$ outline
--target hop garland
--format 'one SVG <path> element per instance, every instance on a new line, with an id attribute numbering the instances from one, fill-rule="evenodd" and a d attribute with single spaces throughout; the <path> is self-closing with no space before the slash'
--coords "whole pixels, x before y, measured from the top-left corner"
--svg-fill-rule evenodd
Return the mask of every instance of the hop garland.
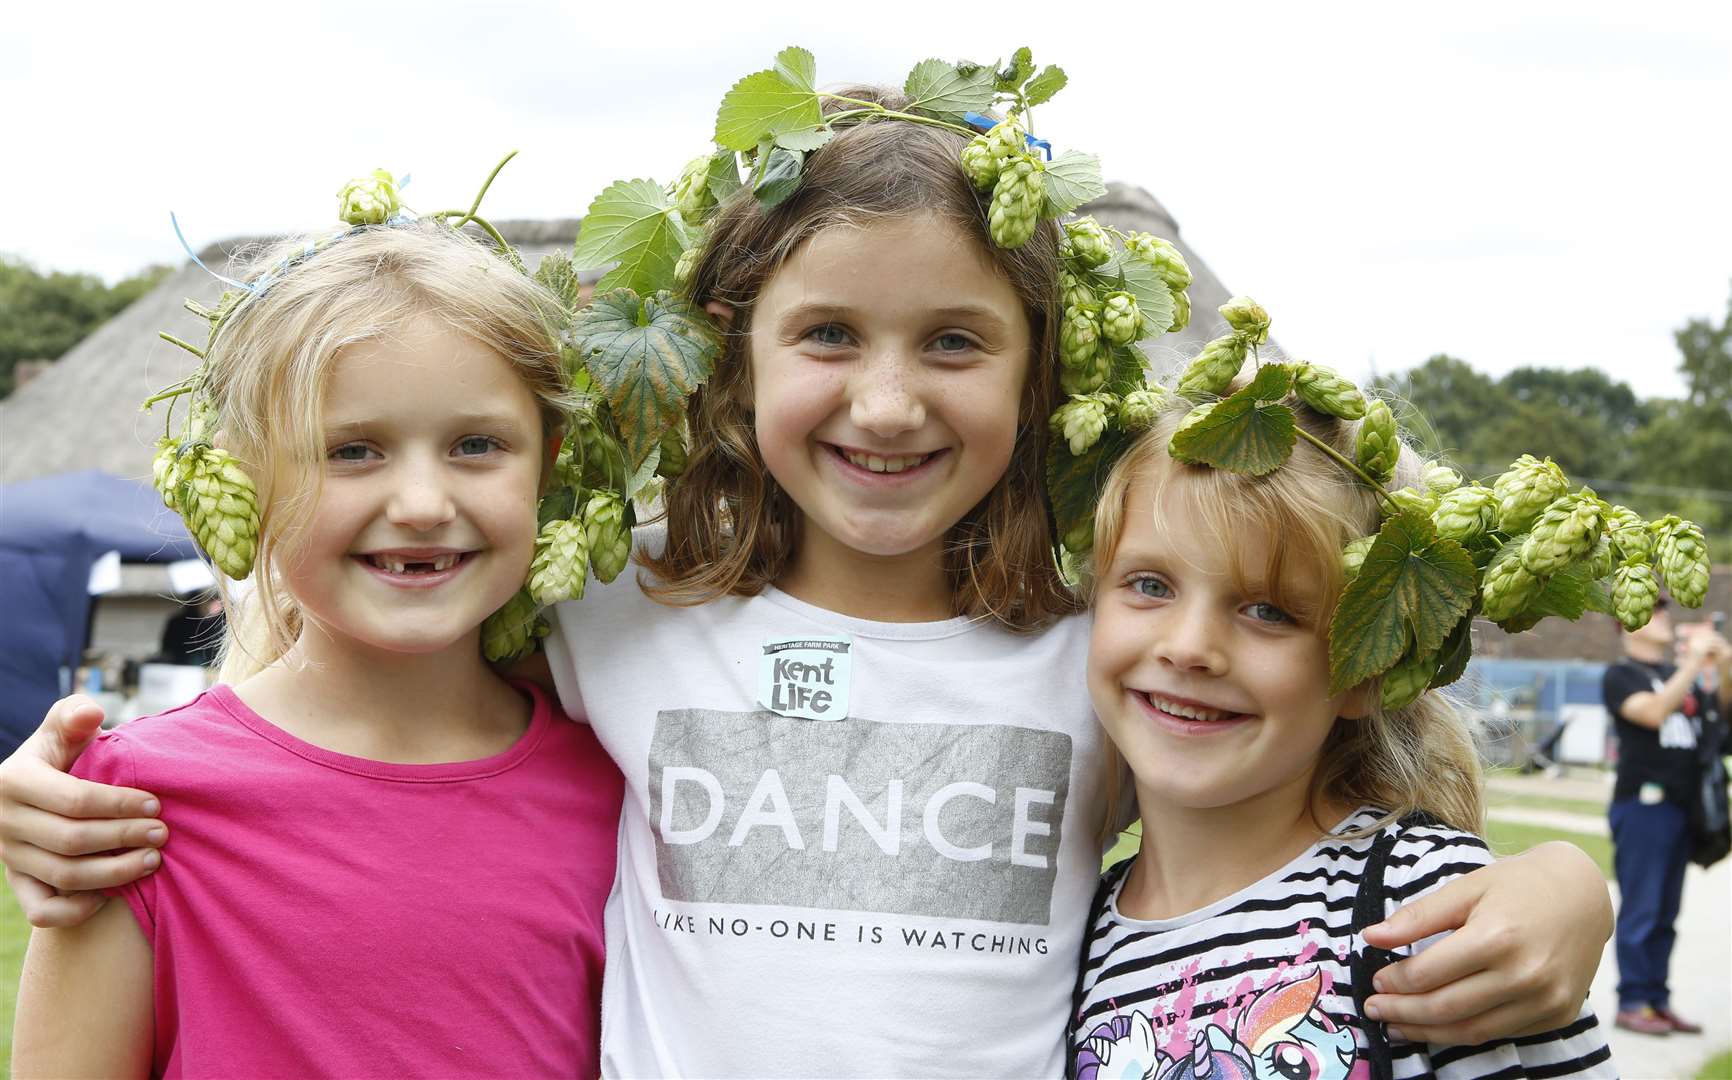
<path id="1" fill-rule="evenodd" d="M 1340 692 L 1376 678 L 1384 708 L 1397 708 L 1461 676 L 1471 652 L 1470 623 L 1480 615 L 1510 632 L 1522 632 L 1549 615 L 1575 619 L 1590 610 L 1613 614 L 1633 630 L 1649 620 L 1662 580 L 1682 604 L 1699 606 L 1709 580 L 1706 544 L 1699 528 L 1672 515 L 1648 524 L 1625 507 L 1609 505 L 1587 487 L 1573 491 L 1557 464 L 1525 454 L 1486 486 L 1436 463 L 1425 468 L 1418 485 L 1389 490 L 1402 445 L 1393 411 L 1330 369 L 1312 364 L 1258 363 L 1248 386 L 1227 393 L 1269 333 L 1268 312 L 1249 298 L 1237 297 L 1219 309 L 1231 332 L 1206 344 L 1176 379 L 1176 393 L 1193 403 L 1169 442 L 1174 460 L 1260 477 L 1282 466 L 1300 438 L 1312 444 L 1377 493 L 1383 514 L 1379 531 L 1346 544 L 1341 556 L 1345 586 L 1329 631 L 1332 692 Z M 1148 387 L 1123 394 L 1097 393 L 1074 397 L 1053 414 L 1048 486 L 1058 518 L 1061 565 L 1074 565 L 1091 543 L 1095 487 L 1135 430 L 1151 422 L 1165 389 Z M 1314 411 L 1358 424 L 1351 458 L 1298 426 L 1293 399 Z"/>
<path id="2" fill-rule="evenodd" d="M 618 296 L 573 324 L 581 300 L 577 274 L 569 256 L 545 258 L 533 276 L 560 300 L 558 318 L 568 376 L 581 397 L 567 425 L 569 434 L 539 505 L 540 532 L 525 586 L 482 626 L 483 652 L 492 661 L 512 660 L 530 650 L 548 630 L 541 610 L 554 602 L 581 597 L 587 572 L 610 582 L 629 562 L 633 500 L 657 474 L 673 475 L 683 466 L 685 447 L 677 424 L 653 431 L 651 453 L 635 453 L 644 435 L 641 425 L 620 420 L 613 393 L 635 394 L 646 379 L 644 364 L 659 361 L 657 353 L 636 364 L 620 361 L 644 336 L 630 333 L 600 349 L 591 343 L 608 318 L 636 320 L 646 312 L 644 335 L 675 325 L 691 339 L 673 350 L 698 368 L 684 392 L 707 373 L 707 349 L 714 346 L 689 314 L 663 295 L 643 302 Z M 260 517 L 253 480 L 231 455 L 212 444 L 214 409 L 203 364 L 194 374 L 147 400 L 145 408 L 168 401 L 168 417 L 153 460 L 153 483 L 167 506 L 179 513 L 214 565 L 231 579 L 243 579 L 253 571 Z M 483 196 L 512 154 L 496 166 L 467 210 L 444 210 L 417 218 L 403 203 L 399 183 L 384 169 L 347 182 L 338 193 L 338 216 L 349 229 L 317 241 L 313 254 L 356 229 L 434 219 L 458 229 L 473 223 L 492 239 L 502 259 L 517 271 L 528 273 L 518 255 L 478 212 Z M 160 336 L 204 360 L 230 318 L 295 267 L 293 262 L 273 268 L 245 287 L 227 290 L 214 310 L 189 300 L 185 306 L 207 324 L 207 339 L 202 349 L 165 332 Z M 696 215 L 719 197 L 708 173 L 695 162 L 680 180 L 680 202 Z M 183 398 L 188 407 L 179 434 L 174 433 L 174 405 Z"/>

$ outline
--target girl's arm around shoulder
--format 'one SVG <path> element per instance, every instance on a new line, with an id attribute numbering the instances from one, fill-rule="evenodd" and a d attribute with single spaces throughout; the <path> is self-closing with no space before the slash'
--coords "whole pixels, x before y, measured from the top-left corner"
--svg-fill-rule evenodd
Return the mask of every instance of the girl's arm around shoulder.
<path id="1" fill-rule="evenodd" d="M 17 1001 L 11 1074 L 23 1080 L 36 1077 L 145 1077 L 150 1072 L 153 1040 L 152 949 L 127 905 L 111 902 L 80 926 L 33 931 L 24 962 Z"/>
<path id="2" fill-rule="evenodd" d="M 1397 1029 L 1406 1039 L 1449 1045 L 1471 1045 L 1565 1028 L 1577 1020 L 1611 928 L 1611 907 L 1606 884 L 1592 860 L 1575 845 L 1554 841 L 1467 873 L 1408 903 L 1364 935 L 1368 943 L 1391 950 L 1448 931 L 1455 931 L 1423 952 L 1382 969 L 1374 980 L 1378 993 L 1367 1001 L 1367 1012 Z M 1439 849 L 1449 858 L 1463 858 L 1471 848 Z"/>

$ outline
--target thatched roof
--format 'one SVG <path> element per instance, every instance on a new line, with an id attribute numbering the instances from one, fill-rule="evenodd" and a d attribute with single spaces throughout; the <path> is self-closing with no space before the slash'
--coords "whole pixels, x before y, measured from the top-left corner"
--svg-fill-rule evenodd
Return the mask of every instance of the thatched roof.
<path id="1" fill-rule="evenodd" d="M 0 483 L 79 470 L 98 469 L 115 475 L 148 479 L 153 442 L 163 431 L 162 415 L 141 413 L 138 405 L 153 392 L 190 372 L 197 361 L 187 353 L 156 338 L 161 329 L 202 342 L 202 324 L 181 307 L 188 296 L 213 305 L 223 287 L 190 262 L 77 345 L 49 369 L 0 402 Z M 1226 329 L 1214 310 L 1231 295 L 1198 255 L 1184 243 L 1170 214 L 1146 190 L 1114 183 L 1105 197 L 1084 209 L 1104 222 L 1127 231 L 1149 231 L 1177 243 L 1196 276 L 1190 291 L 1193 315 L 1188 330 L 1147 343 L 1153 369 L 1159 374 Z M 532 268 L 544 254 L 568 249 L 580 225 L 574 218 L 496 223 L 508 240 L 518 247 Z M 257 238 L 226 241 L 199 254 L 217 272 L 226 272 L 227 252 L 246 249 Z"/>

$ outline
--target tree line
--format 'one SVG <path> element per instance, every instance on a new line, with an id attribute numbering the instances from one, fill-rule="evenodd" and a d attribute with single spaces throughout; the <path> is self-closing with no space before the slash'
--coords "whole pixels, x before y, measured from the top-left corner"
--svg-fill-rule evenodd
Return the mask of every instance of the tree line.
<path id="1" fill-rule="evenodd" d="M 15 387 L 14 370 L 20 360 L 56 360 L 109 318 L 152 289 L 172 268 L 156 265 L 110 286 L 92 274 L 57 272 L 43 273 L 22 260 L 0 255 L 0 397 L 8 396 Z"/>

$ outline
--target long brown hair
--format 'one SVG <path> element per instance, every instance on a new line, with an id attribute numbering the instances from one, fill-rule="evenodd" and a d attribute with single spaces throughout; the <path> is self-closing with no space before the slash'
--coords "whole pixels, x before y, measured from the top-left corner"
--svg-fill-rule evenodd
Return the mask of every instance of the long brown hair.
<path id="1" fill-rule="evenodd" d="M 689 413 L 691 451 L 684 472 L 666 489 L 667 545 L 661 556 L 639 556 L 660 580 L 643 582 L 648 594 L 666 603 L 693 606 L 726 595 L 756 595 L 789 568 L 797 541 L 798 509 L 769 473 L 755 440 L 749 339 L 755 300 L 765 285 L 803 242 L 824 229 L 920 213 L 938 214 L 975 240 L 979 255 L 1009 281 L 1023 304 L 1033 351 L 1019 411 L 1015 448 L 1005 473 L 987 496 L 950 529 L 945 546 L 945 567 L 957 615 L 992 616 L 1011 629 L 1033 630 L 1081 605 L 1059 576 L 1052 554 L 1043 472 L 1048 417 L 1061 399 L 1056 377 L 1058 263 L 1056 226 L 1044 220 L 1031 240 L 1016 250 L 999 249 L 988 239 L 986 198 L 974 190 L 958 165 L 963 135 L 903 121 L 879 121 L 846 128 L 807 159 L 799 187 L 787 201 L 765 212 L 745 189 L 718 210 L 687 291 L 695 304 L 719 301 L 734 309 L 721 359 L 710 382 L 694 395 Z M 855 86 L 840 93 L 900 110 L 906 103 L 893 90 Z"/>
<path id="2" fill-rule="evenodd" d="M 1118 461 L 1105 483 L 1096 512 L 1094 566 L 1107 567 L 1123 534 L 1127 500 L 1134 486 L 1154 486 L 1171 520 L 1164 525 L 1213 536 L 1230 545 L 1233 536 L 1279 537 L 1268 549 L 1268 565 L 1234 567 L 1241 579 L 1273 583 L 1272 601 L 1325 635 L 1346 580 L 1339 552 L 1350 540 L 1376 532 L 1382 522 L 1376 494 L 1324 454 L 1301 440 L 1286 464 L 1263 478 L 1175 462 L 1168 453 L 1170 438 L 1189 410 L 1190 403 L 1178 398 Z M 1481 833 L 1484 815 L 1479 755 L 1468 720 L 1445 693 L 1432 689 L 1401 709 L 1383 709 L 1377 702 L 1380 680 L 1369 686 L 1371 710 L 1363 720 L 1338 720 L 1323 744 L 1312 784 L 1312 809 L 1321 795 L 1352 804 L 1382 807 L 1388 815 L 1352 836 L 1370 833 L 1417 810 L 1457 829 Z M 1286 402 L 1308 432 L 1351 460 L 1359 424 L 1321 415 L 1291 396 Z M 1129 796 L 1127 763 L 1109 744 L 1105 782 L 1109 828 L 1121 817 Z M 1422 459 L 1403 445 L 1390 487 L 1421 486 Z M 1321 602 L 1283 596 L 1282 584 L 1310 582 Z"/>

